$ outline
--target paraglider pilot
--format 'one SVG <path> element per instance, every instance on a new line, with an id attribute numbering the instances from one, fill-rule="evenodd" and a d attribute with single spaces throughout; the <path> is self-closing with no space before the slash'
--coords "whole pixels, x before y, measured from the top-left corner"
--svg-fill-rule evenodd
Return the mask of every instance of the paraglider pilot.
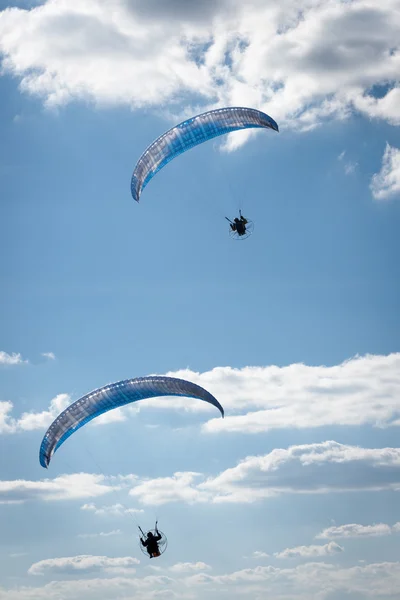
<path id="1" fill-rule="evenodd" d="M 147 533 L 147 539 L 140 538 L 140 543 L 141 541 L 142 546 L 146 547 L 150 558 L 157 557 L 161 555 L 158 545 L 158 541 L 160 541 L 162 537 L 158 530 L 157 525 L 158 522 L 156 520 L 155 528 L 156 536 L 151 531 Z"/>
<path id="2" fill-rule="evenodd" d="M 246 232 L 246 224 L 248 223 L 247 219 L 246 219 L 242 216 L 241 211 L 239 211 L 240 217 L 240 218 L 234 217 L 234 223 L 230 222 L 230 227 L 232 231 L 236 231 L 237 232 L 239 236 L 244 235 Z"/>

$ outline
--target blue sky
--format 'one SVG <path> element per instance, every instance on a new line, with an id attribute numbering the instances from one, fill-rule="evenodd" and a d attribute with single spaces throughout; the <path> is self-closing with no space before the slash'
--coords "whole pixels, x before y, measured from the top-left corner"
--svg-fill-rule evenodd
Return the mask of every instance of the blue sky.
<path id="1" fill-rule="evenodd" d="M 0 3 L 0 120 L 1 124 L 0 163 L 1 324 L 0 335 L 0 600 L 178 598 L 274 597 L 280 600 L 396 599 L 400 585 L 400 451 L 398 447 L 400 369 L 399 260 L 400 174 L 399 1 L 387 0 L 378 6 L 366 1 L 281 3 L 251 1 L 244 12 L 240 3 L 116 0 L 106 9 L 100 0 L 85 0 L 74 6 L 54 0 L 41 3 Z M 45 430 L 63 408 L 89 391 L 110 382 L 156 373 L 179 376 L 202 385 L 222 402 L 227 417 L 221 421 L 211 407 L 189 400 L 157 398 L 111 414 L 77 432 L 55 455 L 47 472 L 39 465 L 38 452 Z M 138 205 L 130 195 L 130 176 L 141 153 L 161 133 L 190 114 L 231 104 L 267 111 L 279 124 L 280 132 L 238 133 L 203 144 L 171 162 L 148 184 Z M 151 563 L 139 552 L 136 523 L 150 528 L 157 516 L 170 541 L 166 554 Z M 253 236 L 242 242 L 231 241 L 224 216 L 235 217 L 239 207 L 256 224 Z"/>

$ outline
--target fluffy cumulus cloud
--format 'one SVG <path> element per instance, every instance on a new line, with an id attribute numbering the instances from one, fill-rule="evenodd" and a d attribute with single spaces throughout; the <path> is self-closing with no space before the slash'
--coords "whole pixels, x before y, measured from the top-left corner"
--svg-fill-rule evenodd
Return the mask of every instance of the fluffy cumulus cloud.
<path id="1" fill-rule="evenodd" d="M 45 479 L 37 481 L 21 480 L 22 479 L 8 481 L 0 480 L 0 502 L 16 502 L 21 503 L 26 501 L 35 499 L 47 501 L 64 500 L 72 500 L 98 497 L 110 492 L 114 489 L 112 485 L 105 482 L 105 477 L 101 475 L 82 473 L 76 473 L 77 474 L 62 475 L 53 479 Z"/>
<path id="2" fill-rule="evenodd" d="M 220 503 L 230 502 L 237 503 L 250 503 L 281 494 L 311 493 L 315 494 L 363 491 L 400 490 L 400 448 L 371 449 L 345 445 L 332 441 L 327 442 L 294 446 L 284 449 L 276 449 L 265 455 L 248 457 L 217 475 L 206 478 L 197 472 L 176 473 L 171 477 L 167 477 L 138 481 L 129 493 L 145 505 L 157 505 L 174 502 L 201 503 L 207 502 Z"/>
<path id="3" fill-rule="evenodd" d="M 302 364 L 294 364 L 286 366 L 246 367 L 239 369 L 228 367 L 217 367 L 208 372 L 198 373 L 188 370 L 183 370 L 166 373 L 197 383 L 212 393 L 225 408 L 225 419 L 211 417 L 203 426 L 203 431 L 208 433 L 223 432 L 237 432 L 258 433 L 273 429 L 294 428 L 311 428 L 333 425 L 372 425 L 378 427 L 400 426 L 400 353 L 394 353 L 386 356 L 374 355 L 355 357 L 335 366 L 310 366 Z M 25 412 L 19 418 L 12 416 L 13 404 L 8 401 L 0 402 L 0 433 L 13 433 L 29 430 L 46 428 L 60 412 L 72 402 L 71 397 L 63 392 L 54 398 L 47 409 L 39 412 Z M 191 399 L 166 397 L 149 399 L 141 403 L 107 412 L 93 421 L 94 426 L 125 420 L 140 410 L 145 411 L 151 409 L 184 410 L 213 415 L 216 409 L 205 402 Z"/>
<path id="4" fill-rule="evenodd" d="M 288 548 L 280 552 L 275 553 L 274 556 L 281 559 L 294 558 L 302 558 L 311 559 L 319 557 L 323 557 L 343 552 L 343 548 L 335 542 L 330 542 L 324 545 L 318 545 L 300 546 L 292 548 Z"/>
<path id="5" fill-rule="evenodd" d="M 396 124 L 400 123 L 400 90 L 397 86 L 400 62 L 399 41 L 400 15 L 399 0 L 388 0 L 378 4 L 369 0 L 344 1 L 312 0 L 274 2 L 270 0 L 250 0 L 245 4 L 238 0 L 222 0 L 205 2 L 113 0 L 111 7 L 100 0 L 83 0 L 78 3 L 69 3 L 64 0 L 49 0 L 30 10 L 15 8 L 0 12 L 0 51 L 3 56 L 3 70 L 19 77 L 23 91 L 42 97 L 48 105 L 60 105 L 75 100 L 91 101 L 99 104 L 127 104 L 133 107 L 152 106 L 175 102 L 179 112 L 223 105 L 251 105 L 264 109 L 280 122 L 297 127 L 310 128 L 327 118 L 345 118 L 352 110 Z M 233 144 L 241 143 L 243 136 L 237 135 Z M 377 93 L 375 89 L 384 87 L 384 93 Z"/>
<path id="6" fill-rule="evenodd" d="M 385 490 L 400 491 L 400 448 L 362 448 L 328 441 L 321 443 L 307 444 L 275 449 L 267 454 L 247 457 L 234 466 L 213 476 L 191 471 L 174 473 L 170 476 L 154 478 L 140 478 L 135 475 L 108 477 L 85 473 L 70 474 L 38 481 L 15 480 L 9 481 L 0 481 L 0 503 L 20 503 L 34 499 L 48 501 L 86 499 L 98 497 L 115 490 L 127 492 L 142 505 L 159 505 L 181 502 L 189 504 L 204 503 L 251 503 L 284 494 L 317 494 L 361 491 L 370 492 Z M 99 515 L 118 516 L 143 510 L 119 504 L 98 506 L 93 502 L 82 504 L 81 509 Z"/>
<path id="7" fill-rule="evenodd" d="M 45 410 L 37 412 L 33 411 L 23 413 L 19 418 L 12 417 L 13 403 L 9 401 L 0 401 L 0 433 L 19 433 L 30 430 L 42 430 L 47 428 L 59 414 L 71 404 L 72 400 L 69 394 L 61 393 L 51 400 L 49 407 Z M 92 422 L 88 424 L 88 427 L 108 424 L 114 422 L 125 421 L 129 415 L 135 414 L 138 410 L 134 405 L 133 407 L 117 408 L 99 416 Z"/>
<path id="8" fill-rule="evenodd" d="M 11 402 L 7 401 L 0 402 L 0 433 L 13 433 L 38 429 L 43 429 L 49 426 L 59 413 L 65 409 L 70 404 L 71 400 L 69 394 L 59 394 L 52 400 L 48 409 L 40 412 L 26 412 L 22 414 L 20 418 L 15 418 L 11 416 L 13 405 Z"/>
<path id="9" fill-rule="evenodd" d="M 392 528 L 389 524 L 380 523 L 371 525 L 364 525 L 351 523 L 339 526 L 333 526 L 325 529 L 315 537 L 322 539 L 346 538 L 369 537 L 385 536 L 390 534 L 399 530 L 400 523 L 394 524 Z"/>
<path id="10" fill-rule="evenodd" d="M 210 494 L 206 491 L 201 491 L 201 485 L 197 482 L 202 480 L 202 474 L 194 472 L 176 472 L 170 477 L 166 477 L 144 480 L 131 489 L 130 494 L 144 504 L 151 505 L 155 505 L 176 502 L 184 502 L 188 503 L 205 502 L 209 500 Z"/>
<path id="11" fill-rule="evenodd" d="M 80 571 L 92 572 L 96 571 L 117 572 L 121 569 L 131 569 L 141 562 L 135 558 L 129 557 L 122 557 L 112 558 L 105 556 L 82 555 L 80 556 L 53 558 L 39 561 L 31 565 L 27 573 L 33 575 L 42 575 L 49 572 L 65 574 Z"/>
<path id="12" fill-rule="evenodd" d="M 29 362 L 27 360 L 23 360 L 21 354 L 19 353 L 12 353 L 10 354 L 4 351 L 0 351 L 0 365 L 8 365 L 8 366 L 12 365 L 25 364 Z"/>
<path id="13" fill-rule="evenodd" d="M 395 196 L 400 196 L 400 149 L 393 147 L 386 143 L 385 151 L 382 160 L 382 164 L 380 172 L 373 175 L 370 186 L 374 197 L 379 200 L 384 200 L 389 199 Z"/>
<path id="14" fill-rule="evenodd" d="M 335 425 L 372 425 L 377 427 L 400 426 L 400 352 L 385 356 L 372 356 L 356 357 L 333 367 L 319 366 L 312 367 L 302 364 L 293 364 L 286 367 L 246 367 L 242 369 L 217 368 L 207 373 L 199 374 L 180 372 L 191 376 L 191 379 L 210 390 L 221 402 L 227 411 L 225 419 L 212 419 L 205 424 L 204 430 L 208 432 L 239 432 L 258 433 L 273 429 L 294 428 L 311 428 Z"/>

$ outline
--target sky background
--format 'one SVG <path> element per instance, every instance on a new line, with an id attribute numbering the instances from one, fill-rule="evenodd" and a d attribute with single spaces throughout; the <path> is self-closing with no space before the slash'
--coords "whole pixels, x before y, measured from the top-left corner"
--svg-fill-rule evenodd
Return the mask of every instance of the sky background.
<path id="1" fill-rule="evenodd" d="M 364 1 L 271 1 L 97 0 L 0 2 L 0 299 L 0 600 L 87 600 L 273 598 L 279 600 L 392 600 L 400 597 L 400 344 L 399 224 L 400 218 L 400 1 Z M 49 424 L 70 402 L 107 383 L 151 374 L 178 376 L 199 384 L 216 396 L 226 410 L 223 421 L 212 406 L 189 399 L 158 398 L 110 413 L 79 430 L 55 455 L 47 472 L 39 465 L 39 445 Z M 189 115 L 224 106 L 249 106 L 265 111 L 278 122 L 280 131 L 239 132 L 207 142 L 174 160 L 153 178 L 136 204 L 130 194 L 130 178 L 138 157 L 157 136 Z M 151 529 L 156 518 L 170 543 L 162 558 L 150 561 L 139 550 L 136 525 Z M 225 217 L 236 217 L 239 207 L 255 224 L 254 234 L 244 242 L 231 240 Z"/>

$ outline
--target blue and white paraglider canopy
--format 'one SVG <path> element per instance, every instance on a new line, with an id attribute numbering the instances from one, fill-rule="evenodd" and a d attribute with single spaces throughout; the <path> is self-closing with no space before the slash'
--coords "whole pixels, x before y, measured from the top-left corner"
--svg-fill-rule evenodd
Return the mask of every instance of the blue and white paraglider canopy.
<path id="1" fill-rule="evenodd" d="M 74 432 L 96 417 L 108 411 L 140 400 L 161 396 L 182 396 L 202 400 L 211 404 L 219 410 L 224 418 L 224 409 L 215 397 L 203 388 L 191 382 L 176 378 L 160 376 L 150 376 L 116 382 L 95 390 L 84 396 L 73 403 L 58 416 L 49 427 L 42 441 L 39 455 L 40 463 L 43 467 L 47 468 L 54 453 Z"/>

